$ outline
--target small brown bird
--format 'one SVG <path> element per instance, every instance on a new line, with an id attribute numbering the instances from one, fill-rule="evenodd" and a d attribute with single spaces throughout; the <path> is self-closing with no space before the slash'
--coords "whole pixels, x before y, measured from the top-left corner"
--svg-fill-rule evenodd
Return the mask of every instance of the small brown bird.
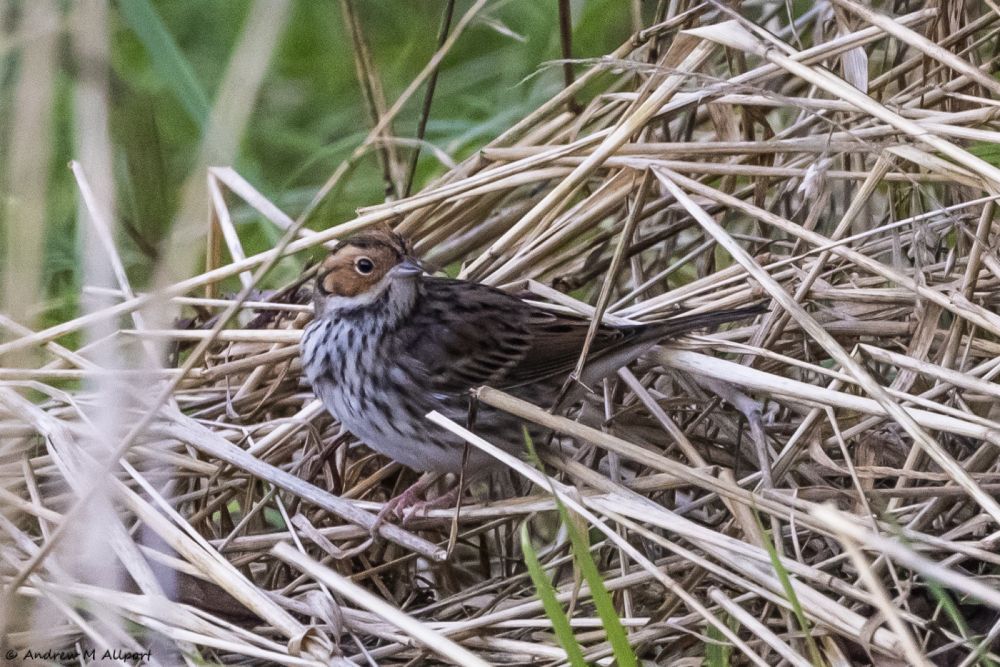
<path id="1" fill-rule="evenodd" d="M 304 370 L 317 396 L 346 429 L 373 449 L 417 471 L 459 472 L 463 464 L 464 441 L 424 418 L 433 409 L 463 424 L 467 419 L 471 389 L 487 384 L 547 407 L 558 397 L 560 387 L 577 363 L 590 322 L 586 319 L 553 313 L 493 287 L 467 281 L 426 276 L 406 239 L 386 228 L 358 235 L 340 244 L 320 267 L 314 294 L 315 318 L 306 328 L 301 345 Z M 664 338 L 757 314 L 759 307 L 675 318 L 659 323 L 598 327 L 580 382 L 589 387 L 628 364 Z M 474 430 L 488 440 L 512 452 L 523 451 L 522 423 L 506 414 L 483 405 L 477 412 Z M 489 469 L 495 461 L 472 447 L 466 470 L 479 472 Z M 419 488 L 404 492 L 403 504 L 412 503 Z"/>

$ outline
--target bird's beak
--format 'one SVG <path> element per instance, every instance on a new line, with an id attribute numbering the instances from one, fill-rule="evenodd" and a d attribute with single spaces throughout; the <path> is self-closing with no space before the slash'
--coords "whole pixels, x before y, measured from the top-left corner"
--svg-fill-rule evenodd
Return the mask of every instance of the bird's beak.
<path id="1" fill-rule="evenodd" d="M 415 278 L 423 274 L 424 270 L 417 260 L 411 257 L 405 257 L 402 262 L 396 265 L 391 272 L 395 277 L 404 278 Z"/>

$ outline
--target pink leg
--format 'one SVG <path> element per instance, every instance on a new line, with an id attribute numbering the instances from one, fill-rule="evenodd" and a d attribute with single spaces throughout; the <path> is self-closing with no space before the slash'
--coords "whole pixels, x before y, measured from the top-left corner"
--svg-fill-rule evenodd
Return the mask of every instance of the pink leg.
<path id="1" fill-rule="evenodd" d="M 461 488 L 457 483 L 455 486 L 446 493 L 431 500 L 420 500 L 414 503 L 409 507 L 403 510 L 402 524 L 405 528 L 412 519 L 426 515 L 427 510 L 447 507 L 455 503 L 458 498 Z"/>
<path id="2" fill-rule="evenodd" d="M 436 480 L 438 476 L 436 473 L 424 473 L 417 481 L 397 496 L 389 500 L 378 513 L 372 532 L 376 532 L 378 527 L 390 517 L 394 516 L 397 520 L 404 520 L 407 514 L 407 510 L 427 501 L 421 499 L 425 492 Z"/>
<path id="3" fill-rule="evenodd" d="M 378 513 L 372 532 L 375 533 L 380 525 L 390 517 L 394 517 L 405 527 L 413 518 L 422 516 L 430 509 L 449 506 L 457 500 L 460 490 L 459 484 L 446 493 L 429 501 L 423 498 L 426 491 L 440 476 L 436 473 L 424 473 L 416 482 L 394 498 L 388 501 Z"/>

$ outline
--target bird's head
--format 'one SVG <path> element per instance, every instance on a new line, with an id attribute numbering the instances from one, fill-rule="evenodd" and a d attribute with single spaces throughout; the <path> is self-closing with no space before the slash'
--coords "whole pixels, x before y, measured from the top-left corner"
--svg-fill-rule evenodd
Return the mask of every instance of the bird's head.
<path id="1" fill-rule="evenodd" d="M 392 231 L 387 225 L 361 233 L 340 243 L 321 265 L 316 279 L 315 302 L 317 316 L 353 310 L 373 304 L 385 295 L 396 301 L 411 301 L 416 292 L 416 283 L 424 271 L 420 264 L 412 255 L 412 247 L 404 237 Z"/>

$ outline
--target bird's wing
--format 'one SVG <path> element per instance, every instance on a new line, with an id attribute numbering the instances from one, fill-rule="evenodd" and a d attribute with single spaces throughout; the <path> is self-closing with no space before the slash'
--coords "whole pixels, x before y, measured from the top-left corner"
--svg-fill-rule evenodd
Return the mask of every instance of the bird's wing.
<path id="1" fill-rule="evenodd" d="M 531 308 L 527 321 L 532 343 L 520 363 L 509 370 L 504 377 L 504 385 L 508 388 L 555 378 L 562 379 L 575 369 L 586 338 L 591 321 L 582 318 L 554 313 L 537 308 Z M 629 346 L 643 331 L 643 326 L 618 327 L 598 326 L 588 352 L 588 361 L 601 356 L 612 350 Z"/>
<path id="2" fill-rule="evenodd" d="M 660 341 L 703 328 L 714 328 L 721 324 L 751 317 L 766 311 L 762 306 L 753 306 L 740 309 L 678 316 L 668 320 L 642 324 L 615 326 L 599 325 L 589 347 L 586 362 L 578 379 L 583 385 L 590 386 L 632 362 Z M 531 306 L 527 321 L 532 343 L 519 363 L 509 369 L 503 377 L 504 385 L 509 388 L 550 379 L 563 380 L 574 370 L 585 342 L 590 320 L 553 313 Z"/>
<path id="3" fill-rule="evenodd" d="M 456 394 L 484 384 L 504 390 L 568 374 L 575 366 L 588 330 L 589 320 L 552 313 L 533 306 L 516 297 L 491 287 L 468 282 L 425 277 L 422 286 L 422 295 L 406 325 L 398 352 L 407 362 L 422 370 L 426 382 L 436 394 Z M 591 356 L 625 343 L 639 333 L 644 327 L 616 328 L 601 326 L 591 344 Z"/>
<path id="4" fill-rule="evenodd" d="M 482 385 L 502 386 L 505 375 L 522 361 L 531 347 L 531 334 L 527 325 L 527 305 L 519 299 L 493 288 L 469 282 L 425 277 L 421 282 L 421 294 L 412 312 L 396 338 L 399 362 L 421 376 L 419 383 L 439 395 L 465 394 L 469 389 Z"/>
<path id="5" fill-rule="evenodd" d="M 399 337 L 396 352 L 402 364 L 422 374 L 422 384 L 441 395 L 461 394 L 481 385 L 509 389 L 552 379 L 563 379 L 575 368 L 591 322 L 587 319 L 550 312 L 497 289 L 476 283 L 438 278 L 424 278 L 421 285 L 422 295 Z M 659 340 L 704 327 L 749 317 L 763 311 L 758 306 L 739 310 L 681 316 L 662 322 L 616 327 L 602 325 L 597 330 L 588 352 L 588 361 L 581 381 L 587 384 L 596 381 L 636 358 Z"/>

